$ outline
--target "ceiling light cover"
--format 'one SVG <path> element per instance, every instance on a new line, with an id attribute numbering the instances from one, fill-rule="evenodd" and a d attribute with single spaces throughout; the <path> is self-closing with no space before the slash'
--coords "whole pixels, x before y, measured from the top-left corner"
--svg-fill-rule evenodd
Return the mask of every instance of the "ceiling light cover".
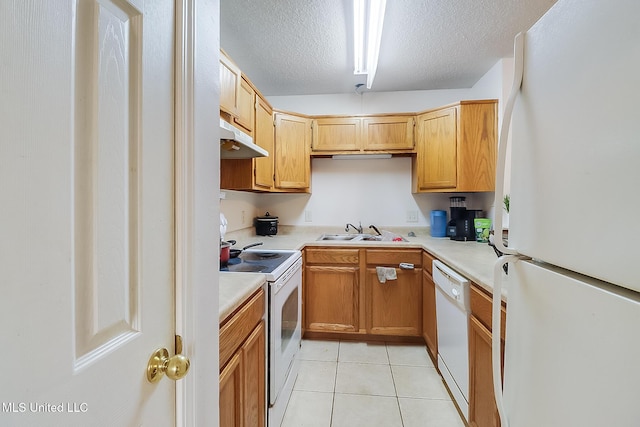
<path id="1" fill-rule="evenodd" d="M 370 90 L 377 70 L 378 61 L 384 17 L 386 6 L 386 0 L 354 0 L 354 74 L 367 74 L 367 88 Z"/>

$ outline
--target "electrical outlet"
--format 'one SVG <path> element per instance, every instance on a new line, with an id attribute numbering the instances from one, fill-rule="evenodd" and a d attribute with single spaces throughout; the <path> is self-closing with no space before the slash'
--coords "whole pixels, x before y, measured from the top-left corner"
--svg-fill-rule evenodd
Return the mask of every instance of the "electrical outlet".
<path id="1" fill-rule="evenodd" d="M 243 211 L 245 210 L 241 211 L 241 224 L 245 225 L 245 211 Z"/>
<path id="2" fill-rule="evenodd" d="M 312 212 L 309 210 L 305 210 L 305 222 L 312 222 Z"/>
<path id="3" fill-rule="evenodd" d="M 409 210 L 411 211 L 407 211 L 406 216 L 406 221 L 409 222 L 414 223 L 418 222 L 418 213 L 417 211 L 413 211 Z"/>

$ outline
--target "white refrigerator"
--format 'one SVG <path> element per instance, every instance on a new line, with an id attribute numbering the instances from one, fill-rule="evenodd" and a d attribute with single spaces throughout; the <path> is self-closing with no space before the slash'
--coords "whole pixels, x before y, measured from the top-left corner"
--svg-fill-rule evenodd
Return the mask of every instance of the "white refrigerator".
<path id="1" fill-rule="evenodd" d="M 507 312 L 503 378 L 500 373 L 499 354 L 494 343 L 494 385 L 503 427 L 640 427 L 640 0 L 559 0 L 534 26 L 516 38 L 514 89 L 507 103 L 501 135 L 498 180 L 504 177 L 505 143 L 510 132 L 512 150 L 508 247 L 502 251 L 512 255 L 506 282 Z M 505 276 L 497 263 L 494 313 L 499 309 L 500 290 Z M 502 206 L 502 187 L 498 184 L 495 206 Z M 494 315 L 494 338 L 500 339 Z M 497 230 L 502 220 L 496 215 Z"/>

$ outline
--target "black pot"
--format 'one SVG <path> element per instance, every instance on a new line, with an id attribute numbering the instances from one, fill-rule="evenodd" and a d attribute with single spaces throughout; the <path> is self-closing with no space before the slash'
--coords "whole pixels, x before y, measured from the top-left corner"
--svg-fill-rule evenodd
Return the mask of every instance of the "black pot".
<path id="1" fill-rule="evenodd" d="M 277 234 L 278 224 L 278 217 L 274 216 L 271 216 L 269 212 L 266 212 L 264 216 L 259 216 L 254 219 L 254 223 L 256 230 L 256 234 L 264 236 L 275 235 Z"/>

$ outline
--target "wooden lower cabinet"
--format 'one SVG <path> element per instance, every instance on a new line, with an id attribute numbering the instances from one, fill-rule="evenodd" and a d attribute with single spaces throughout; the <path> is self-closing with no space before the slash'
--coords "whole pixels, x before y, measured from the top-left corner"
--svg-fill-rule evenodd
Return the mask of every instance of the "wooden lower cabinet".
<path id="1" fill-rule="evenodd" d="M 303 313 L 305 333 L 310 332 L 313 337 L 323 336 L 328 337 L 335 333 L 357 335 L 374 340 L 380 337 L 398 337 L 393 339 L 409 338 L 413 342 L 419 341 L 422 337 L 423 314 L 422 309 L 423 298 L 422 285 L 422 250 L 418 249 L 313 247 L 305 249 L 305 265 L 303 295 Z M 377 266 L 392 267 L 396 269 L 397 279 L 388 281 L 383 284 L 379 282 L 376 270 Z M 400 263 L 411 263 L 415 268 L 407 270 L 398 268 Z"/>
<path id="2" fill-rule="evenodd" d="M 422 327 L 423 333 L 423 337 L 427 346 L 427 349 L 433 361 L 436 362 L 438 353 L 437 346 L 437 327 L 436 304 L 436 293 L 435 286 L 432 275 L 432 263 L 435 258 L 426 252 L 423 252 L 423 272 L 422 283 L 423 293 L 422 299 L 423 323 Z"/>
<path id="3" fill-rule="evenodd" d="M 329 332 L 358 332 L 360 310 L 359 249 L 332 249 L 314 248 L 305 250 L 304 310 L 305 314 L 304 326 L 306 331 Z"/>
<path id="4" fill-rule="evenodd" d="M 415 250 L 367 249 L 366 254 L 367 267 L 366 271 L 367 319 L 366 325 L 367 333 L 374 335 L 422 336 L 422 250 Z M 379 282 L 376 270 L 376 266 L 396 268 L 397 280 L 388 280 L 384 283 Z M 413 264 L 414 268 L 409 270 L 399 268 L 399 263 L 408 263 Z"/>
<path id="5" fill-rule="evenodd" d="M 491 299 L 490 295 L 472 283 L 471 290 L 471 314 L 469 323 L 469 426 L 476 427 L 500 427 L 500 421 L 495 400 L 493 387 L 492 364 Z M 506 315 L 506 309 L 503 303 L 501 320 L 504 326 Z M 504 356 L 504 334 L 501 338 L 501 351 Z"/>
<path id="6" fill-rule="evenodd" d="M 239 352 L 229 362 L 220 374 L 219 381 L 219 412 L 220 426 L 239 426 L 243 425 L 243 419 L 242 381 L 243 377 L 241 364 L 242 356 Z"/>
<path id="7" fill-rule="evenodd" d="M 219 418 L 221 427 L 264 427 L 266 423 L 266 377 L 265 373 L 266 341 L 264 314 L 264 291 L 260 290 L 240 310 L 224 323 L 220 330 L 220 359 L 221 369 L 219 379 Z"/>

